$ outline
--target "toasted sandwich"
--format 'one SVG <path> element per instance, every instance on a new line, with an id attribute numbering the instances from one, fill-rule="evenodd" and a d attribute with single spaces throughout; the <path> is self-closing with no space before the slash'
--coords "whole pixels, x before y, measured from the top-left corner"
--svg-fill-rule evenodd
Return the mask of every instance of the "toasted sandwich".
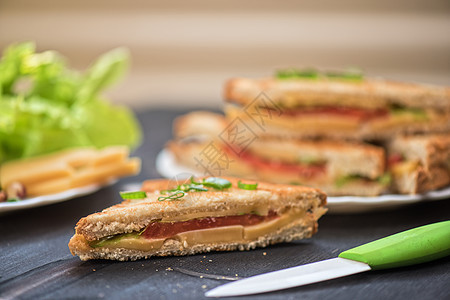
<path id="1" fill-rule="evenodd" d="M 393 139 L 388 145 L 388 160 L 389 169 L 392 175 L 392 183 L 395 192 L 406 194 L 413 194 L 422 193 L 444 187 L 450 185 L 450 134 L 442 134 L 440 135 L 402 136 Z"/>
<path id="2" fill-rule="evenodd" d="M 209 177 L 201 179 L 192 179 L 184 184 L 166 180 L 145 181 L 141 191 L 122 194 L 124 198 L 130 198 L 122 203 L 83 218 L 77 223 L 75 235 L 70 240 L 69 247 L 72 254 L 77 255 L 83 260 L 96 259 L 133 260 L 155 256 L 184 255 L 213 251 L 247 250 L 279 243 L 311 237 L 317 230 L 317 220 L 325 213 L 326 195 L 319 190 L 306 187 L 249 182 L 234 178 L 220 178 Z"/>
<path id="3" fill-rule="evenodd" d="M 273 78 L 258 79 L 238 78 L 229 80 L 225 87 L 226 114 L 229 120 L 239 118 L 247 122 L 254 132 L 260 130 L 260 134 L 282 137 L 306 138 L 304 137 L 356 140 L 389 140 L 393 135 L 404 134 L 450 132 L 450 88 L 421 84 L 396 82 L 379 79 L 368 79 L 343 72 L 330 74 L 308 71 L 291 70 L 280 72 Z"/>
<path id="4" fill-rule="evenodd" d="M 385 173 L 385 153 L 382 147 L 361 143 L 339 141 L 276 139 L 276 138 L 253 136 L 248 132 L 243 137 L 234 139 L 234 143 L 228 137 L 233 134 L 228 131 L 235 131 L 233 124 L 227 122 L 223 116 L 217 114 L 204 112 L 193 112 L 174 120 L 174 139 L 167 144 L 167 149 L 172 153 L 179 164 L 193 169 L 198 174 L 237 176 L 276 183 L 295 184 L 304 185 L 318 188 L 324 191 L 329 195 L 352 195 L 371 196 L 380 194 L 388 188 L 389 178 Z M 248 142 L 244 144 L 238 144 L 238 140 Z"/>

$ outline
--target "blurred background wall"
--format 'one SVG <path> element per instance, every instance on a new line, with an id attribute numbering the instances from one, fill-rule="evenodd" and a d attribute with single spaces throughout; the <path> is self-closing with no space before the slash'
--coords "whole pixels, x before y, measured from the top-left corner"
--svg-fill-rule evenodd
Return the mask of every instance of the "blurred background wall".
<path id="1" fill-rule="evenodd" d="M 219 1 L 198 0 L 190 1 L 175 0 L 161 1 L 140 0 L 130 1 L 108 0 L 82 0 L 72 1 L 50 0 L 0 0 L 0 49 L 15 41 L 34 40 L 40 50 L 54 49 L 63 53 L 74 67 L 84 69 L 101 53 L 118 46 L 127 46 L 131 51 L 133 63 L 127 78 L 109 92 L 112 101 L 139 107 L 196 106 L 219 107 L 221 103 L 222 86 L 225 79 L 235 76 L 270 76 L 275 68 L 316 66 L 325 68 L 360 67 L 369 75 L 398 79 L 450 85 L 450 0 L 391 0 L 368 1 L 351 0 L 295 1 L 241 1 L 237 0 Z"/>

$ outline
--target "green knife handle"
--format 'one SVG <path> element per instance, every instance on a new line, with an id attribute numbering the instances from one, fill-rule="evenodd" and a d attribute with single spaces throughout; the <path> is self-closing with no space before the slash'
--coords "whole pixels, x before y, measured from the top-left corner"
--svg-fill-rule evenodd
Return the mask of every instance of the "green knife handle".
<path id="1" fill-rule="evenodd" d="M 445 221 L 412 229 L 377 240 L 348 250 L 341 253 L 339 257 L 366 263 L 373 269 L 381 269 L 392 268 L 422 263 L 444 257 L 450 254 L 450 221 Z"/>

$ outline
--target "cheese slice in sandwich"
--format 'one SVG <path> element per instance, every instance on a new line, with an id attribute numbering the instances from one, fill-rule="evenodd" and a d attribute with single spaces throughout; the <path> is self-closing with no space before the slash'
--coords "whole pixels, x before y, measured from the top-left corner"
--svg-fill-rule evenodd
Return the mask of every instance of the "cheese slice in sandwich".
<path id="1" fill-rule="evenodd" d="M 184 255 L 213 251 L 247 250 L 279 243 L 311 237 L 317 230 L 317 221 L 326 211 L 326 195 L 319 190 L 305 187 L 251 182 L 229 177 L 209 177 L 178 184 L 168 180 L 154 180 L 144 182 L 139 197 L 132 193 L 130 198 L 140 198 L 126 200 L 122 203 L 81 219 L 76 226 L 76 233 L 69 242 L 69 247 L 72 254 L 77 255 L 83 260 L 96 259 L 133 260 L 155 256 Z"/>
<path id="2" fill-rule="evenodd" d="M 239 118 L 247 122 L 253 131 L 260 130 L 262 135 L 294 137 L 298 138 L 313 137 L 355 140 L 385 140 L 396 134 L 405 134 L 439 132 L 448 132 L 450 128 L 450 88 L 446 87 L 412 83 L 403 83 L 371 78 L 356 77 L 344 72 L 334 75 L 317 72 L 306 73 L 299 70 L 292 70 L 289 72 L 279 72 L 276 77 L 260 79 L 235 78 L 228 81 L 225 86 L 226 114 L 230 120 Z M 263 117 L 264 125 L 257 119 Z"/>
<path id="3" fill-rule="evenodd" d="M 406 194 L 417 194 L 444 187 L 450 185 L 450 134 L 434 134 L 430 135 L 400 136 L 392 139 L 388 144 L 388 161 L 389 169 L 392 175 L 392 185 L 396 192 Z"/>
<path id="4" fill-rule="evenodd" d="M 250 135 L 239 138 L 236 143 L 221 137 L 228 136 L 227 131 L 233 129 L 222 115 L 204 112 L 193 112 L 176 119 L 174 123 L 174 135 L 175 139 L 167 144 L 167 149 L 172 153 L 179 164 L 190 168 L 200 173 L 207 171 L 213 174 L 223 174 L 248 178 L 276 183 L 297 184 L 315 187 L 325 191 L 329 195 L 351 195 L 370 196 L 377 195 L 385 191 L 389 184 L 389 178 L 385 174 L 385 154 L 383 148 L 370 144 L 339 141 L 332 141 L 304 139 L 300 140 L 259 137 L 252 139 Z M 239 140 L 252 140 L 243 147 L 239 144 Z M 217 157 L 216 161 L 208 164 L 208 158 Z"/>

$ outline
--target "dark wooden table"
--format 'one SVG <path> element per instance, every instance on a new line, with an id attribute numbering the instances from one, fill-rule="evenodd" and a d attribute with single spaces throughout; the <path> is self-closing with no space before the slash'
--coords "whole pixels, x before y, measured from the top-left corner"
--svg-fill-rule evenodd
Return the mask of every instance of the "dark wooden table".
<path id="1" fill-rule="evenodd" d="M 118 299 L 203 299 L 204 292 L 228 281 L 208 278 L 207 274 L 234 277 L 245 277 L 261 273 L 335 257 L 343 250 L 413 227 L 450 219 L 450 199 L 416 204 L 394 210 L 353 215 L 326 215 L 319 221 L 319 232 L 311 239 L 245 252 L 216 252 L 184 257 L 155 258 L 133 262 L 95 261 L 83 262 L 70 254 L 67 244 L 74 232 L 73 227 L 80 218 L 121 201 L 118 193 L 125 184 L 159 177 L 155 167 L 155 157 L 171 135 L 171 122 L 181 111 L 158 110 L 141 112 L 139 116 L 145 131 L 145 143 L 134 153 L 143 159 L 142 173 L 138 177 L 124 179 L 113 185 L 90 195 L 57 204 L 0 215 L 0 299 L 91 299 L 95 298 Z M 347 277 L 297 288 L 248 297 L 255 299 L 450 299 L 450 261 L 448 257 L 431 263 L 391 270 L 366 272 Z M 191 272 L 206 274 L 202 278 L 197 274 Z"/>

